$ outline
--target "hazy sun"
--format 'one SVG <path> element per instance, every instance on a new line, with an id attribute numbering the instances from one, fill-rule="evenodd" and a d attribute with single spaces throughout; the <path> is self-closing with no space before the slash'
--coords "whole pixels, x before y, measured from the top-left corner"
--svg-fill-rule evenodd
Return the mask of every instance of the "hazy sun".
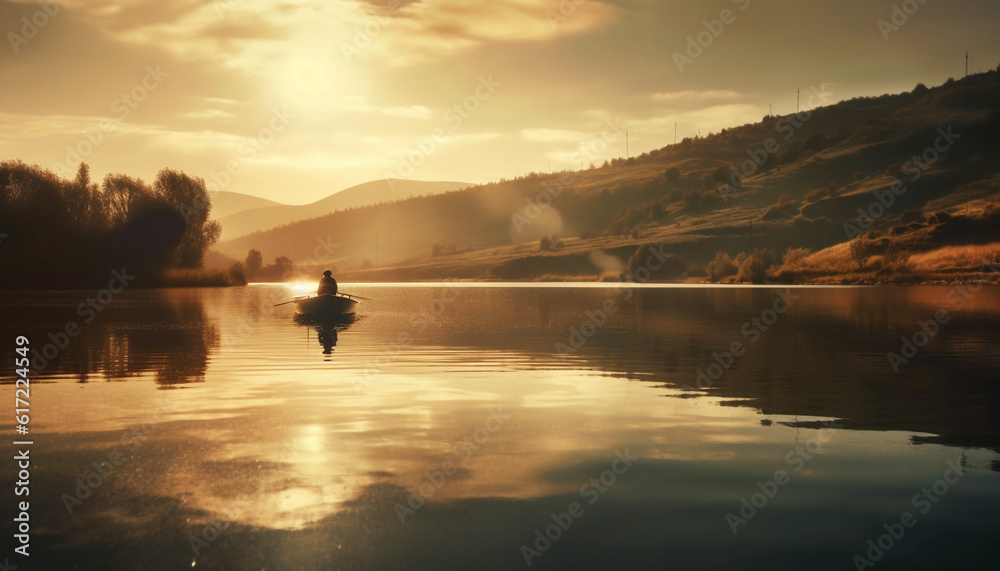
<path id="1" fill-rule="evenodd" d="M 339 102 L 357 95 L 361 92 L 363 76 L 359 65 L 348 61 L 340 51 L 336 38 L 316 32 L 300 36 L 274 60 L 265 78 L 271 91 L 281 104 L 311 115 L 324 115 L 334 110 Z"/>

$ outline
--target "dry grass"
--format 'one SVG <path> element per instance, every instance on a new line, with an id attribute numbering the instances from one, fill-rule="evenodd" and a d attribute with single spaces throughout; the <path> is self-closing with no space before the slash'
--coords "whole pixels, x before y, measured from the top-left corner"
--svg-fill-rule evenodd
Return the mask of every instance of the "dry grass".
<path id="1" fill-rule="evenodd" d="M 851 259 L 849 243 L 845 242 L 822 250 L 798 260 L 794 267 L 798 272 L 818 274 L 845 274 L 854 272 L 856 268 Z"/>
<path id="2" fill-rule="evenodd" d="M 986 245 L 974 245 L 950 246 L 914 255 L 908 259 L 915 272 L 922 274 L 976 270 L 988 262 L 995 263 L 1000 257 L 1000 242 Z"/>

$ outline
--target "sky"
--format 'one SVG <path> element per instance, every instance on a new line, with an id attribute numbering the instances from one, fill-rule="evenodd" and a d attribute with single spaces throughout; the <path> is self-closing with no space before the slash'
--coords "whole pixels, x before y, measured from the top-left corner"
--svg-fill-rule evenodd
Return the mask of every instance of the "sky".
<path id="1" fill-rule="evenodd" d="M 1000 65 L 1000 3 L 996 0 L 769 0 L 366 0 L 157 0 L 30 2 L 0 0 L 0 160 L 19 159 L 72 177 L 81 161 L 89 163 L 94 180 L 116 172 L 152 179 L 161 168 L 173 168 L 206 179 L 209 189 L 239 192 L 291 204 L 309 203 L 356 184 L 386 178 L 484 183 L 525 174 L 579 168 L 619 156 L 634 155 L 668 145 L 679 139 L 761 120 L 764 115 L 794 113 L 798 89 L 803 110 L 817 103 L 816 92 L 830 103 L 859 96 L 911 90 L 918 82 L 932 86 L 964 74 L 966 51 L 970 52 L 970 72 L 985 71 Z"/>

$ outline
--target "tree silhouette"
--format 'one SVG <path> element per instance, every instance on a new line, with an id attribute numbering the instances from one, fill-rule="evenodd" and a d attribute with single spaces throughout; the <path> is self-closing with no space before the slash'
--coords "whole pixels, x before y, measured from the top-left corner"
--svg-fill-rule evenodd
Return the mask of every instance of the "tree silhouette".
<path id="1" fill-rule="evenodd" d="M 121 174 L 107 174 L 103 180 L 102 187 L 101 201 L 104 213 L 109 225 L 113 227 L 126 223 L 130 217 L 137 215 L 143 202 L 148 204 L 152 197 L 152 189 L 140 179 Z"/>
<path id="2" fill-rule="evenodd" d="M 211 206 L 204 179 L 191 177 L 183 173 L 169 169 L 163 169 L 158 174 L 154 184 L 154 193 L 183 214 L 187 225 L 175 255 L 175 266 L 183 268 L 201 268 L 205 251 L 218 240 L 222 226 L 216 221 L 209 220 Z"/>
<path id="3" fill-rule="evenodd" d="M 865 265 L 870 257 L 876 254 L 876 242 L 869 234 L 857 235 L 849 244 L 851 258 L 858 266 L 858 271 L 863 270 Z"/>
<path id="4" fill-rule="evenodd" d="M 2 161 L 0 165 L 0 225 L 18 247 L 0 249 L 0 264 L 20 271 L 0 273 L 0 288 L 58 287 L 63 288 L 86 287 L 107 282 L 109 269 L 124 266 L 154 285 L 169 267 L 196 267 L 200 265 L 205 251 L 219 236 L 218 222 L 208 220 L 210 205 L 203 181 L 172 170 L 161 171 L 154 188 L 139 179 L 120 174 L 108 174 L 100 186 L 92 182 L 89 165 L 81 163 L 73 179 L 64 179 L 47 170 L 18 161 Z"/>
<path id="5" fill-rule="evenodd" d="M 250 249 L 244 261 L 246 275 L 252 277 L 259 273 L 262 267 L 263 261 L 262 253 L 258 250 Z"/>

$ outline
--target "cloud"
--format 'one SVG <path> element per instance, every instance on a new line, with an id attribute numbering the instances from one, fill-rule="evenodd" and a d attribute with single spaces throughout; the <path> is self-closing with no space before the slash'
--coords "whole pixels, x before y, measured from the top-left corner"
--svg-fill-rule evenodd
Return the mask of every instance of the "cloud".
<path id="1" fill-rule="evenodd" d="M 213 109 L 200 109 L 187 111 L 179 114 L 178 117 L 188 119 L 229 119 L 237 117 L 233 113 L 217 109 Z"/>
<path id="2" fill-rule="evenodd" d="M 378 49 L 380 56 L 393 65 L 408 65 L 436 60 L 488 43 L 513 42 L 539 42 L 599 30 L 619 20 L 620 10 L 611 4 L 589 0 L 566 3 L 574 8 L 566 17 L 558 13 L 559 3 L 551 0 L 495 0 L 488 2 L 469 0 L 423 0 L 400 7 L 391 22 L 386 24 L 386 39 Z"/>
<path id="3" fill-rule="evenodd" d="M 548 0 L 495 0 L 488 2 L 469 0 L 424 0 L 399 9 L 402 16 L 418 23 L 421 31 L 429 32 L 442 37 L 457 37 L 478 41 L 534 41 L 583 32 L 603 26 L 615 19 L 616 10 L 612 5 L 594 1 L 569 2 L 574 11 L 564 16 L 558 13 L 559 4 Z"/>
<path id="4" fill-rule="evenodd" d="M 738 92 L 731 90 L 713 90 L 701 91 L 687 90 L 672 92 L 654 93 L 649 96 L 652 101 L 663 103 L 674 103 L 678 102 L 691 103 L 702 102 L 708 100 L 729 100 L 734 99 L 740 96 Z"/>

